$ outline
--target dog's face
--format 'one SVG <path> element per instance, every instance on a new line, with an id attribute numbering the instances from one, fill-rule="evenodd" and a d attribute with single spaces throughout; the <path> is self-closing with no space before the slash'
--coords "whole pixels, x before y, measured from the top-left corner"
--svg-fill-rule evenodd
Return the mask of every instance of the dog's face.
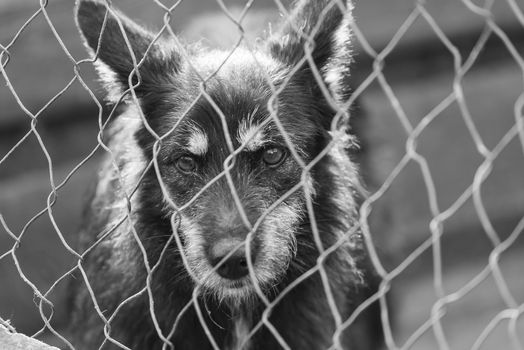
<path id="1" fill-rule="evenodd" d="M 250 294 L 252 276 L 263 289 L 283 276 L 296 250 L 295 234 L 305 211 L 305 197 L 300 182 L 303 171 L 267 108 L 269 100 L 281 83 L 282 67 L 268 57 L 258 54 L 257 61 L 247 52 L 238 49 L 206 84 L 206 97 L 198 96 L 199 87 L 194 85 L 194 95 L 186 96 L 186 103 L 179 103 L 181 115 L 177 112 L 164 122 L 159 133 L 165 137 L 157 157 L 162 181 L 166 184 L 167 194 L 174 204 L 165 206 L 170 214 L 175 206 L 182 209 L 180 213 L 180 232 L 184 240 L 188 266 L 194 275 L 208 290 L 219 291 L 220 298 L 238 299 L 238 294 Z M 309 163 L 322 136 L 321 128 L 312 120 L 307 120 L 301 112 L 300 106 L 283 106 L 281 126 L 290 138 L 290 143 L 302 162 Z M 213 53 L 195 59 L 195 66 L 203 76 L 217 70 L 226 55 Z M 253 274 L 249 276 L 245 241 L 250 230 L 249 248 Z M 195 73 L 180 71 L 178 77 L 186 81 L 198 81 L 195 77 L 183 77 Z M 311 176 L 305 176 L 309 192 L 313 192 Z M 282 196 L 295 187 L 295 191 L 281 201 Z M 307 91 L 296 92 L 306 95 Z"/>
<path id="2" fill-rule="evenodd" d="M 333 7 L 325 25 L 312 34 L 315 23 L 309 23 L 312 19 L 294 15 L 305 32 L 301 35 L 286 27 L 275 37 L 269 39 L 265 48 L 254 52 L 239 48 L 231 53 L 188 48 L 185 55 L 166 38 L 158 39 L 117 12 L 108 12 L 104 4 L 83 1 L 78 7 L 78 23 L 89 47 L 98 53 L 97 67 L 108 90 L 109 101 L 117 102 L 131 82 L 136 85 L 126 98 L 128 104 L 139 103 L 145 121 L 136 131 L 137 144 L 148 161 L 154 160 L 163 200 L 163 216 L 172 218 L 174 229 L 180 236 L 188 272 L 203 288 L 221 299 L 240 300 L 253 295 L 255 283 L 264 291 L 282 280 L 300 248 L 301 235 L 311 231 L 307 226 L 307 206 L 315 200 L 316 182 L 315 167 L 306 167 L 330 142 L 330 124 L 336 113 L 323 93 L 321 86 L 334 95 L 332 103 L 341 102 L 346 92 L 345 80 L 349 56 L 347 50 L 348 30 L 341 9 Z M 308 32 L 316 40 L 308 62 L 304 58 L 304 47 Z M 132 71 L 138 62 L 140 83 Z M 321 77 L 320 83 L 315 77 L 315 68 Z M 105 29 L 100 33 L 107 13 Z M 135 56 L 135 63 L 130 53 L 131 48 Z"/>

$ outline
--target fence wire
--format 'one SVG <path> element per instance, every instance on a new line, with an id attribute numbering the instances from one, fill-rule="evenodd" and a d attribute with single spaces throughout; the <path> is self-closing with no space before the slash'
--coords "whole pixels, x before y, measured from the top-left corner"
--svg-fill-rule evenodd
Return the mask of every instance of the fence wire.
<path id="1" fill-rule="evenodd" d="M 245 142 L 238 150 L 233 145 L 233 136 L 229 134 L 225 115 L 205 89 L 205 85 L 219 70 L 206 77 L 200 76 L 200 92 L 191 107 L 202 97 L 209 103 L 220 118 L 230 155 L 224 162 L 222 171 L 183 206 L 178 206 L 171 197 L 158 163 L 160 148 L 167 134 L 159 136 L 149 124 L 141 110 L 137 109 L 142 123 L 155 139 L 152 162 L 145 165 L 132 189 L 124 194 L 126 214 L 100 235 L 96 243 L 83 252 L 76 251 L 68 242 L 54 216 L 53 208 L 63 188 L 100 149 L 111 158 L 122 189 L 127 188 L 125 174 L 120 173 L 118 157 L 106 143 L 104 132 L 111 120 L 117 118 L 117 107 L 113 108 L 106 119 L 103 106 L 80 73 L 82 66 L 92 64 L 95 59 L 75 59 L 62 39 L 48 13 L 46 0 L 41 0 L 37 11 L 24 23 L 7 44 L 0 44 L 0 69 L 6 85 L 20 109 L 28 118 L 29 130 L 0 160 L 0 167 L 4 166 L 8 158 L 29 139 L 34 138 L 46 160 L 50 190 L 42 209 L 28 221 L 20 231 L 12 230 L 7 219 L 0 212 L 0 222 L 13 247 L 0 252 L 0 261 L 10 261 L 16 268 L 20 277 L 33 292 L 44 325 L 33 337 L 37 338 L 50 331 L 68 348 L 74 349 L 74 345 L 51 322 L 54 306 L 49 297 L 55 289 L 75 272 L 80 273 L 94 303 L 93 313 L 97 313 L 104 326 L 105 340 L 123 349 L 130 349 L 111 336 L 111 323 L 127 304 L 144 295 L 149 299 L 150 313 L 158 336 L 164 343 L 164 348 L 174 348 L 170 340 L 179 325 L 180 317 L 193 307 L 214 349 L 220 349 L 207 325 L 198 299 L 202 292 L 198 283 L 191 299 L 183 309 L 170 329 L 162 329 L 157 319 L 151 281 L 170 245 L 175 242 L 181 252 L 183 244 L 179 234 L 173 234 L 165 245 L 157 262 L 151 262 L 132 220 L 133 207 L 137 205 L 135 194 L 146 171 L 154 167 L 166 203 L 175 210 L 170 219 L 173 232 L 177 233 L 181 223 L 180 212 L 191 205 L 198 197 L 221 179 L 226 179 L 233 198 L 245 226 L 249 228 L 248 243 L 269 213 L 297 191 L 305 191 L 307 210 L 316 244 L 321 254 L 316 265 L 288 286 L 273 300 L 268 299 L 258 284 L 250 258 L 250 245 L 246 244 L 249 273 L 257 293 L 266 308 L 261 319 L 250 332 L 250 336 L 262 327 L 266 327 L 284 349 L 291 349 L 269 318 L 272 309 L 291 291 L 313 274 L 319 273 L 336 328 L 331 349 L 341 349 L 340 336 L 370 304 L 379 301 L 387 349 L 411 349 L 426 332 L 433 332 L 439 349 L 451 349 L 441 320 L 450 306 L 469 294 L 491 276 L 494 280 L 505 306 L 485 327 L 475 340 L 472 349 L 479 349 L 499 324 L 506 319 L 509 339 L 514 349 L 524 349 L 516 326 L 524 310 L 524 303 L 511 291 L 499 265 L 500 255 L 512 247 L 524 230 L 523 216 L 510 235 L 502 239 L 495 229 L 486 209 L 481 191 L 493 168 L 493 163 L 513 140 L 518 139 L 524 155 L 524 88 L 514 104 L 514 124 L 493 148 L 487 146 L 471 114 L 463 89 L 463 79 L 477 61 L 489 38 L 495 36 L 501 41 L 521 71 L 524 85 L 524 59 L 513 42 L 495 20 L 492 9 L 495 0 L 487 0 L 481 5 L 468 0 L 461 0 L 462 4 L 485 22 L 484 28 L 469 53 L 464 57 L 434 18 L 423 0 L 413 2 L 413 10 L 381 51 L 376 51 L 360 29 L 358 21 L 350 23 L 354 39 L 363 50 L 360 56 L 372 57 L 372 71 L 353 92 L 348 100 L 340 103 L 334 99 L 318 71 L 313 70 L 324 96 L 338 111 L 332 124 L 333 140 L 311 163 L 305 163 L 280 121 L 274 98 L 268 104 L 271 116 L 266 120 L 276 125 L 293 157 L 302 169 L 301 181 L 277 201 L 255 222 L 250 222 L 235 188 L 231 173 L 235 158 L 246 146 Z M 376 82 L 382 89 L 407 136 L 404 155 L 380 186 L 367 197 L 360 207 L 359 223 L 338 242 L 327 249 L 323 247 L 317 226 L 309 184 L 309 172 L 331 148 L 341 141 L 342 133 L 336 133 L 340 121 L 347 116 L 347 110 Z M 412 123 L 384 72 L 387 59 L 416 21 L 424 21 L 453 57 L 454 78 L 451 91 L 416 124 Z M 374 204 L 383 197 L 408 164 L 416 164 L 424 181 L 432 218 L 428 228 L 432 234 L 394 268 L 386 268 L 375 246 L 377 240 L 373 237 L 368 220 Z M 24 31 L 33 30 L 28 26 L 37 18 L 44 18 L 62 51 L 56 54 L 67 57 L 75 73 L 67 85 L 35 113 L 31 112 L 17 92 L 6 69 L 11 59 L 10 51 Z M 439 205 L 439 195 L 427 159 L 418 151 L 417 144 L 420 136 L 454 102 L 458 105 L 462 119 L 482 161 L 466 189 L 446 209 Z M 98 108 L 99 133 L 96 147 L 69 172 L 62 181 L 57 181 L 54 162 L 42 137 L 36 127 L 42 114 L 75 83 L 80 83 Z M 143 288 L 126 299 L 109 315 L 100 306 L 83 263 L 83 258 L 124 223 L 130 223 L 130 231 L 139 247 L 148 278 Z M 468 200 L 472 200 L 483 230 L 493 247 L 480 272 L 456 290 L 446 290 L 443 281 L 441 240 L 444 225 Z M 360 228 L 363 234 L 372 262 L 381 279 L 378 292 L 360 305 L 349 318 L 343 318 L 337 307 L 323 261 Z M 396 338 L 386 297 L 394 280 L 427 251 L 431 251 L 433 262 L 433 288 L 437 299 L 431 307 L 430 316 L 401 345 Z M 78 261 L 46 290 L 40 289 L 25 273 L 17 253 L 29 228 L 42 216 L 48 216 L 64 250 Z M 256 61 L 255 45 L 244 34 L 244 21 L 255 0 L 247 0 L 238 17 L 230 12 L 223 0 L 216 0 L 223 14 L 238 28 L 239 38 L 224 60 L 220 68 L 240 46 L 246 47 Z M 169 6 L 155 0 L 150 3 L 164 10 L 164 21 L 154 40 L 165 34 L 176 44 L 182 56 L 186 58 L 190 56 L 170 26 L 171 19 L 181 1 Z M 524 15 L 515 0 L 506 0 L 520 24 L 524 29 Z M 276 87 L 267 75 L 266 80 L 275 98 L 284 89 L 289 80 Z M 310 47 L 306 47 L 304 56 L 295 69 L 305 62 L 314 63 Z M 290 16 L 289 10 L 280 0 L 273 1 L 284 17 Z M 328 6 L 346 7 L 342 0 L 334 0 Z M 192 274 L 191 263 L 181 254 L 188 273 Z M 129 92 L 134 100 L 139 100 L 132 87 Z M 142 64 L 133 56 L 134 69 Z M 173 131 L 187 115 L 187 111 L 174 127 Z M 114 14 L 114 8 L 108 3 L 108 12 Z M 1 324 L 11 327 L 7 321 L 0 319 Z M 196 282 L 203 276 L 191 275 Z M 133 51 L 128 41 L 129 53 Z"/>

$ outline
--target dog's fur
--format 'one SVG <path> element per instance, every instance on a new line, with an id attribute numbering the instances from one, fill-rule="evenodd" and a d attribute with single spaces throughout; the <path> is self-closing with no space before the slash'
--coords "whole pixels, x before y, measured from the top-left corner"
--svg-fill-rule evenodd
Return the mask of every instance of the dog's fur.
<path id="1" fill-rule="evenodd" d="M 355 142 L 346 132 L 347 110 L 335 119 L 337 109 L 349 98 L 350 31 L 351 7 L 338 2 L 311 0 L 297 3 L 289 19 L 255 51 L 238 48 L 231 53 L 204 49 L 196 45 L 186 45 L 183 50 L 171 34 L 157 37 L 112 8 L 108 11 L 105 4 L 90 0 L 78 2 L 77 22 L 89 50 L 96 56 L 95 65 L 107 90 L 107 101 L 123 106 L 103 138 L 109 150 L 93 190 L 80 237 L 80 248 L 84 254 L 73 294 L 73 344 L 80 349 L 117 348 L 119 343 L 133 349 L 160 349 L 165 343 L 179 349 L 280 349 L 284 342 L 292 349 L 325 349 L 335 343 L 349 349 L 378 349 L 382 333 L 376 305 L 362 314 L 344 332 L 336 332 L 336 319 L 346 321 L 358 305 L 376 291 L 376 280 L 357 226 L 357 170 L 347 151 Z M 218 271 L 234 255 L 248 264 L 243 277 L 225 276 Z M 308 171 L 300 165 L 312 163 Z M 270 161 L 276 151 L 277 162 Z"/>

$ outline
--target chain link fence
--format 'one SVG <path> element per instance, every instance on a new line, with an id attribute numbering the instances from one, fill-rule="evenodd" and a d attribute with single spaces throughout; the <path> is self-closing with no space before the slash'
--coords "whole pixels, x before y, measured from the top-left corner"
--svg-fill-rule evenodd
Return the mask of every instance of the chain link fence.
<path id="1" fill-rule="evenodd" d="M 500 263 L 512 250 L 511 271 L 524 268 L 521 233 L 524 229 L 524 175 L 522 171 L 524 160 L 524 61 L 521 44 L 524 36 L 524 16 L 522 5 L 513 0 L 504 1 L 513 17 L 510 35 L 493 10 L 496 1 L 475 2 L 467 0 L 453 1 L 482 23 L 482 28 L 466 37 L 469 44 L 465 49 L 455 33 L 442 26 L 431 10 L 435 4 L 420 0 L 402 4 L 410 11 L 402 14 L 403 22 L 395 31 L 381 34 L 384 43 L 378 46 L 370 42 L 361 21 L 370 20 L 359 17 L 359 6 L 367 6 L 360 2 L 355 4 L 356 20 L 350 23 L 357 55 L 353 67 L 356 84 L 350 98 L 339 105 L 341 117 L 360 100 L 367 115 L 359 117 L 363 125 L 355 130 L 364 134 L 362 162 L 364 180 L 371 189 L 360 207 L 359 223 L 372 261 L 381 279 L 379 291 L 359 306 L 351 317 L 342 320 L 336 309 L 334 300 L 330 303 L 338 332 L 350 326 L 361 312 L 375 302 L 380 304 L 387 349 L 460 348 L 448 337 L 456 331 L 446 327 L 446 315 L 476 291 L 484 290 L 486 281 L 493 280 L 497 290 L 474 307 L 481 310 L 491 298 L 501 300 L 496 313 L 478 325 L 468 337 L 467 349 L 486 349 L 494 345 L 488 342 L 504 323 L 505 335 L 496 338 L 500 345 L 524 350 L 523 339 L 522 314 L 524 310 L 524 292 L 521 285 L 514 286 L 519 274 L 511 274 Z M 32 163 L 32 155 L 21 152 L 30 143 L 33 151 L 42 154 L 45 161 L 40 165 L 39 182 L 45 180 L 48 190 L 45 199 L 40 196 L 37 205 L 42 208 L 35 212 L 19 227 L 14 227 L 4 209 L 17 201 L 3 203 L 0 213 L 1 240 L 0 263 L 16 271 L 17 278 L 35 295 L 27 304 L 34 303 L 39 315 L 28 316 L 37 319 L 42 328 L 30 335 L 65 348 L 74 348 L 61 329 L 67 322 L 64 293 L 56 292 L 64 288 L 74 272 L 79 272 L 91 294 L 95 306 L 93 310 L 107 326 L 119 311 L 120 307 L 110 316 L 98 307 L 98 303 L 81 261 L 92 248 L 82 253 L 74 248 L 75 232 L 65 232 L 55 216 L 56 205 L 74 197 L 64 193 L 69 183 L 76 181 L 84 183 L 89 176 L 80 174 L 87 169 L 91 169 L 102 155 L 113 156 L 104 139 L 103 132 L 116 110 L 109 111 L 109 117 L 98 92 L 85 73 L 93 62 L 82 53 L 73 54 L 48 9 L 53 6 L 53 2 L 41 0 L 33 13 L 0 43 L 0 68 L 8 97 L 26 119 L 15 122 L 22 125 L 16 139 L 0 156 L 0 170 L 6 173 L 0 177 L 3 189 L 8 189 L 16 172 L 9 161 L 13 158 L 24 157 L 26 163 Z M 44 105 L 37 109 L 28 107 L 15 82 L 18 77 L 9 68 L 17 58 L 12 53 L 21 37 L 36 30 L 31 24 L 40 20 L 51 32 L 56 42 L 54 54 L 67 61 L 55 74 L 69 75 L 72 69 L 75 73 Z M 38 128 L 45 117 L 54 118 L 45 113 L 59 105 L 74 105 L 75 98 L 83 94 L 82 101 L 88 97 L 98 110 L 98 123 L 95 133 L 89 133 L 93 147 L 65 171 L 58 173 L 54 154 L 55 144 L 48 136 L 63 137 Z M 472 112 L 472 105 L 478 99 L 469 97 L 464 86 L 471 86 L 470 78 L 484 55 L 491 50 L 490 41 L 497 41 L 497 50 L 504 51 L 505 58 L 489 65 L 483 62 L 483 67 L 512 66 L 511 77 L 516 82 L 517 90 L 511 89 L 511 107 L 500 108 L 500 114 L 490 115 L 488 124 Z M 30 231 L 41 224 L 43 218 L 51 223 L 53 239 L 57 254 L 65 256 L 60 274 L 42 283 L 38 282 L 39 266 L 45 269 L 45 263 L 33 262 L 33 273 L 29 275 L 20 256 L 20 251 L 24 245 L 36 244 L 28 237 L 39 233 Z M 398 92 L 400 80 L 412 81 L 409 67 L 403 66 L 401 72 L 388 71 L 390 58 L 394 69 L 401 66 L 400 61 L 415 62 L 425 70 L 423 79 L 431 85 L 441 75 L 451 76 L 450 82 L 438 94 L 438 101 L 421 115 L 413 116 L 413 109 L 406 111 L 405 104 L 424 98 L 424 90 L 412 89 L 408 99 L 404 91 Z M 257 2 L 252 0 L 237 6 L 235 11 L 221 0 L 217 0 L 221 21 L 229 22 L 235 29 L 238 40 L 233 40 L 228 52 L 233 52 L 243 45 L 255 56 L 253 39 L 246 27 L 251 26 L 246 19 L 248 14 L 255 17 L 262 11 L 252 8 Z M 418 323 L 415 328 L 404 327 L 402 323 L 414 313 L 411 309 L 420 308 L 415 297 L 410 302 L 410 295 L 418 293 L 398 285 L 399 293 L 395 293 L 396 287 L 409 270 L 421 265 L 424 259 L 430 262 L 422 268 L 423 273 L 411 278 L 424 282 L 423 291 L 430 287 L 432 296 L 426 306 L 427 313 L 411 320 L 411 324 Z M 452 57 L 452 63 L 436 69 L 431 59 L 410 58 L 410 51 L 416 48 L 405 43 L 407 37 L 415 35 L 420 22 L 427 28 L 425 39 L 430 38 L 433 45 L 439 45 L 439 55 Z M 475 257 L 473 266 L 459 283 L 448 284 L 447 277 L 450 272 L 446 260 L 450 253 L 455 261 L 476 254 L 475 245 L 477 241 L 489 240 L 488 247 Z M 436 168 L 434 156 L 441 144 L 465 144 L 474 149 L 475 155 L 456 148 L 452 149 L 460 156 L 453 155 L 444 145 L 440 158 L 457 158 L 470 168 Z M 169 33 L 172 38 L 178 38 L 171 27 L 172 18 L 182 6 L 179 1 L 170 5 L 154 0 L 146 6 L 157 8 L 164 17 L 158 36 L 163 32 Z M 445 243 L 448 221 L 461 220 L 458 231 L 475 231 L 450 242 L 462 242 L 462 251 L 455 250 Z M 389 207 L 415 208 L 422 200 L 429 213 L 416 229 L 410 228 L 408 220 L 419 221 L 415 214 L 402 217 L 404 212 Z M 443 200 L 439 192 L 446 185 L 442 172 L 458 174 L 462 173 L 463 186 L 452 186 L 453 191 L 461 190 Z M 400 190 L 414 191 L 395 198 L 393 187 L 400 181 L 414 182 L 410 175 L 418 172 L 419 187 L 403 186 Z M 158 336 L 166 341 L 166 348 L 175 329 L 161 329 L 155 321 L 154 300 L 151 298 L 151 314 Z M 487 196 L 485 188 L 493 171 L 504 173 L 497 178 L 507 179 L 509 190 L 499 183 L 491 184 Z M 283 348 L 290 348 L 267 319 L 263 319 L 255 327 L 267 326 Z M 274 0 L 271 4 L 273 11 L 282 13 L 283 17 L 289 16 L 289 4 Z M 383 122 L 387 126 L 396 125 L 385 132 L 386 138 L 365 130 Z M 373 114 L 378 109 L 372 105 L 377 100 L 369 97 L 379 95 L 388 103 L 387 112 Z M 490 105 L 499 103 L 495 96 L 506 94 L 506 90 L 503 83 L 500 88 L 489 89 L 493 101 L 482 101 Z M 201 324 L 206 325 L 197 301 L 198 287 L 193 299 L 183 308 L 196 308 Z M 313 269 L 308 271 L 288 288 L 299 288 L 299 282 L 315 272 L 322 274 L 323 266 L 319 264 Z M 452 124 L 439 124 L 445 112 L 456 107 Z M 0 296 L 9 294 L 12 274 L 3 279 Z M 147 283 L 140 292 L 122 302 L 122 306 L 139 295 L 154 295 Z M 17 316 L 14 309 L 10 314 L 1 314 L 0 323 L 10 329 L 8 319 Z M 507 217 L 511 225 L 501 233 L 496 220 Z M 143 262 L 151 275 L 158 266 L 149 262 L 145 253 Z M 507 203 L 496 209 L 489 201 L 503 192 L 507 193 L 494 204 Z M 260 290 L 256 290 L 270 311 L 275 303 L 268 300 Z M 67 137 L 70 142 L 82 142 L 88 137 L 79 135 Z M 462 124 L 458 133 L 441 127 Z M 128 348 L 106 333 L 108 340 L 124 349 Z M 308 186 L 304 175 L 294 191 Z M 424 137 L 432 132 L 437 133 L 431 145 Z M 75 87 L 83 91 L 67 98 L 67 93 Z M 493 132 L 484 125 L 501 124 L 501 128 Z M 213 100 L 203 88 L 201 95 L 213 105 Z M 387 142 L 387 138 L 400 136 L 395 146 Z M 228 167 L 219 175 L 231 181 Z M 329 286 L 326 282 L 324 286 L 328 299 L 333 298 Z M 226 118 L 217 106 L 215 110 L 224 124 Z M 469 204 L 473 209 L 476 219 L 464 210 Z M 497 160 L 508 156 L 502 171 Z M 127 193 L 126 202 L 133 207 L 132 193 Z M 474 167 L 460 157 L 475 158 Z M 315 164 L 300 164 L 306 173 Z M 331 95 L 320 77 L 325 96 Z M 121 218 L 116 225 L 120 225 L 131 215 L 129 210 L 127 216 Z M 310 51 L 306 50 L 305 60 L 313 61 Z M 241 202 L 233 188 L 232 195 L 237 204 Z M 332 6 L 344 6 L 340 0 L 333 0 Z M 331 252 L 328 248 L 321 255 L 319 262 Z M 476 323 L 475 315 L 463 322 Z M 151 167 L 158 168 L 156 155 Z M 163 188 L 166 201 L 170 201 L 168 192 Z M 172 215 L 172 225 L 176 227 L 176 215 Z M 110 229 L 96 244 L 111 234 Z M 451 139 L 458 135 L 461 141 L 456 143 Z M 392 291 L 393 295 L 389 304 L 386 298 Z M 275 113 L 272 119 L 278 126 L 278 118 Z M 212 346 L 217 350 L 219 346 L 211 339 Z M 14 194 L 2 198 L 17 198 L 18 194 Z M 310 203 L 307 210 L 314 219 Z M 178 235 L 171 237 L 181 245 Z M 135 232 L 136 243 L 142 244 Z M 56 317 L 54 309 L 62 309 Z M 239 151 L 231 149 L 232 157 Z M 289 138 L 280 126 L 284 138 Z M 244 212 L 244 222 L 250 222 Z M 395 148 L 394 156 L 387 156 Z M 482 85 L 491 83 L 482 79 Z M 13 141 L 4 132 L 7 141 Z M 157 145 L 163 139 L 157 136 Z M 209 183 L 199 194 L 213 184 Z M 431 335 L 431 341 L 422 340 Z M 32 164 L 24 164 L 29 170 Z M 434 68 L 436 73 L 427 74 Z M 75 203 L 74 208 L 79 209 L 79 204 Z M 42 72 L 47 67 L 38 67 Z M 3 120 L 1 125 L 9 125 Z M 76 41 L 81 37 L 75 34 Z"/>

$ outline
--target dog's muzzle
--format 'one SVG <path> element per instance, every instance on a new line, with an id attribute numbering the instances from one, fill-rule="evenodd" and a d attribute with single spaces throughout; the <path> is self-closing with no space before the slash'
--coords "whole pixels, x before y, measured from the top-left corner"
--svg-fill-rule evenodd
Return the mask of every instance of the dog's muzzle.
<path id="1" fill-rule="evenodd" d="M 222 277 L 231 280 L 238 280 L 248 275 L 249 271 L 246 255 L 245 242 L 239 238 L 227 237 L 229 238 L 222 238 L 213 244 L 208 251 L 208 258 L 210 263 L 218 274 Z M 254 263 L 254 252 L 252 252 L 252 263 Z"/>

